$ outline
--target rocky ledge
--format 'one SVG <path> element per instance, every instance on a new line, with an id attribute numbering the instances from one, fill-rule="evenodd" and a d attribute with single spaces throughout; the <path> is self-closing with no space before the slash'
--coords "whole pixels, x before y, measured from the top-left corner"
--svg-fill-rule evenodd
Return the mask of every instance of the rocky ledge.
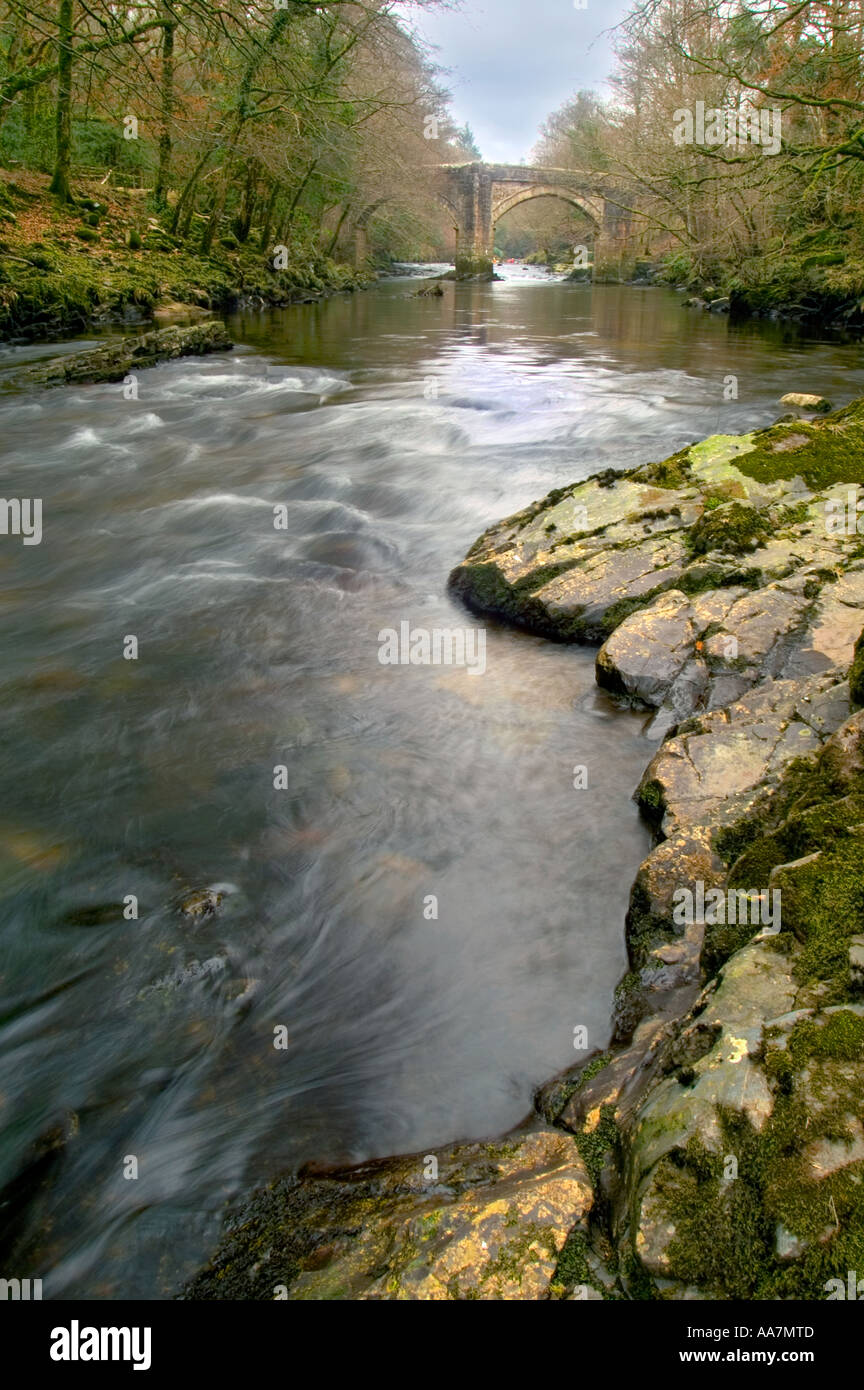
<path id="1" fill-rule="evenodd" d="M 650 711 L 655 752 L 636 794 L 657 838 L 633 885 L 626 927 L 631 969 L 617 990 L 611 1046 L 543 1086 L 523 1127 L 494 1143 L 461 1145 L 339 1172 L 312 1172 L 278 1181 L 233 1214 L 219 1253 L 186 1290 L 187 1299 L 822 1299 L 864 1263 L 864 645 L 864 544 L 857 530 L 859 486 L 864 480 L 864 402 L 814 420 L 791 420 L 743 437 L 714 437 L 662 463 L 598 476 L 559 491 L 485 533 L 452 576 L 452 588 L 471 606 L 562 641 L 597 641 L 599 684 Z"/>
<path id="2" fill-rule="evenodd" d="M 133 337 L 116 338 L 94 348 L 36 363 L 16 372 L 9 383 L 19 387 L 120 382 L 130 373 L 184 356 L 200 356 L 232 349 L 234 345 L 222 322 L 212 320 L 189 327 L 174 326 Z"/>

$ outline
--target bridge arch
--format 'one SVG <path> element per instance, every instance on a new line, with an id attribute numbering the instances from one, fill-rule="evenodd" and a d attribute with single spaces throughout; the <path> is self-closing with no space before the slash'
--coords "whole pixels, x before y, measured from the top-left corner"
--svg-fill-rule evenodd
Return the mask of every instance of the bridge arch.
<path id="1" fill-rule="evenodd" d="M 435 205 L 450 216 L 458 244 L 462 234 L 462 227 L 460 211 L 456 203 L 442 192 L 422 189 L 414 195 L 402 193 L 387 194 L 370 203 L 358 216 L 353 225 L 355 252 L 355 264 L 359 269 L 365 264 L 369 253 L 368 225 L 377 211 L 385 205 L 396 202 L 404 205 L 414 203 L 424 202 L 428 205 Z"/>
<path id="2" fill-rule="evenodd" d="M 552 197 L 576 207 L 588 217 L 598 232 L 602 226 L 604 214 L 604 205 L 602 199 L 590 197 L 583 192 L 554 185 L 531 184 L 504 194 L 493 204 L 491 215 L 493 229 L 501 219 L 522 203 L 544 197 Z"/>

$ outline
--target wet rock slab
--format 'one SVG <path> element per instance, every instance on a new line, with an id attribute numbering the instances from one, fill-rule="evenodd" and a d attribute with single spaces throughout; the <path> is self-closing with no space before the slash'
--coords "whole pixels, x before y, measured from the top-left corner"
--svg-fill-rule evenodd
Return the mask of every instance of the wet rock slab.
<path id="1" fill-rule="evenodd" d="M 108 383 L 122 381 L 128 374 L 171 360 L 186 356 L 199 356 L 231 350 L 234 345 L 223 323 L 215 320 L 187 327 L 173 326 L 134 337 L 119 338 L 92 349 L 37 363 L 14 374 L 10 382 L 19 387 L 51 387 L 75 384 Z"/>
<path id="2" fill-rule="evenodd" d="M 572 1138 L 559 1130 L 536 1127 L 491 1143 L 448 1146 L 432 1153 L 382 1161 L 350 1169 L 285 1180 L 256 1195 L 229 1232 L 219 1254 L 185 1291 L 186 1299 L 299 1300 L 537 1300 L 549 1297 L 562 1250 L 571 1232 L 583 1223 L 592 1202 L 591 1182 Z"/>

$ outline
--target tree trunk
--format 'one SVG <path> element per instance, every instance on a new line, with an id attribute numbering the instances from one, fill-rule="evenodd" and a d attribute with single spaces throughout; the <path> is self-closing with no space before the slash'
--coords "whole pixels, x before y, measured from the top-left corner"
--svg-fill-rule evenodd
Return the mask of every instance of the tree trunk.
<path id="1" fill-rule="evenodd" d="M 193 200 L 198 181 L 206 163 L 210 157 L 212 150 L 208 148 L 199 159 L 192 172 L 175 206 L 171 224 L 171 230 L 173 234 L 183 235 L 181 228 L 181 220 L 188 203 Z"/>
<path id="2" fill-rule="evenodd" d="M 320 162 L 320 158 L 316 158 L 308 168 L 293 196 L 287 212 L 282 241 L 287 243 L 294 214 L 312 175 Z"/>
<path id="3" fill-rule="evenodd" d="M 175 24 L 166 23 L 162 36 L 161 65 L 161 98 L 159 158 L 154 196 L 156 204 L 164 207 L 170 181 L 172 148 L 171 130 L 174 111 L 174 50 Z M 169 14 L 168 6 L 163 3 L 163 17 L 167 18 Z"/>
<path id="4" fill-rule="evenodd" d="M 259 248 L 262 252 L 267 248 L 277 200 L 280 189 L 280 185 L 277 180 L 273 185 L 267 205 L 263 224 L 259 241 Z"/>
<path id="5" fill-rule="evenodd" d="M 56 113 L 56 150 L 54 171 L 49 191 L 57 196 L 63 203 L 73 202 L 70 181 L 72 132 L 71 119 L 73 62 L 74 0 L 59 0 L 58 15 L 58 75 Z"/>
<path id="6" fill-rule="evenodd" d="M 219 183 L 211 201 L 211 206 L 207 223 L 202 232 L 201 249 L 202 254 L 209 256 L 215 236 L 221 222 L 230 182 L 230 172 L 231 160 L 229 155 L 226 159 L 226 163 Z"/>
<path id="7" fill-rule="evenodd" d="M 248 166 L 243 191 L 240 210 L 235 223 L 235 233 L 238 240 L 241 244 L 248 240 L 255 208 L 257 204 L 259 172 L 259 166 L 257 160 L 251 160 Z"/>
<path id="8" fill-rule="evenodd" d="M 351 209 L 351 203 L 346 204 L 339 220 L 333 236 L 325 254 L 329 258 L 334 255 L 345 222 Z"/>

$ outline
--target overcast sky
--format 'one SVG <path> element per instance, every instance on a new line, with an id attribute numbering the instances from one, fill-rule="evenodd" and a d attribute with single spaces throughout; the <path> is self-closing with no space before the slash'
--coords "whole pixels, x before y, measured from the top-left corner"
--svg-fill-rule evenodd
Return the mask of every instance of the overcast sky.
<path id="1" fill-rule="evenodd" d="M 579 88 L 601 89 L 613 65 L 610 30 L 633 6 L 634 0 L 588 0 L 586 9 L 577 9 L 572 0 L 463 0 L 457 11 L 422 14 L 409 10 L 411 22 L 436 49 L 435 60 L 450 73 L 447 83 L 453 93 L 453 111 L 458 124 L 470 123 L 486 161 L 515 162 L 528 157 L 544 119 Z"/>

